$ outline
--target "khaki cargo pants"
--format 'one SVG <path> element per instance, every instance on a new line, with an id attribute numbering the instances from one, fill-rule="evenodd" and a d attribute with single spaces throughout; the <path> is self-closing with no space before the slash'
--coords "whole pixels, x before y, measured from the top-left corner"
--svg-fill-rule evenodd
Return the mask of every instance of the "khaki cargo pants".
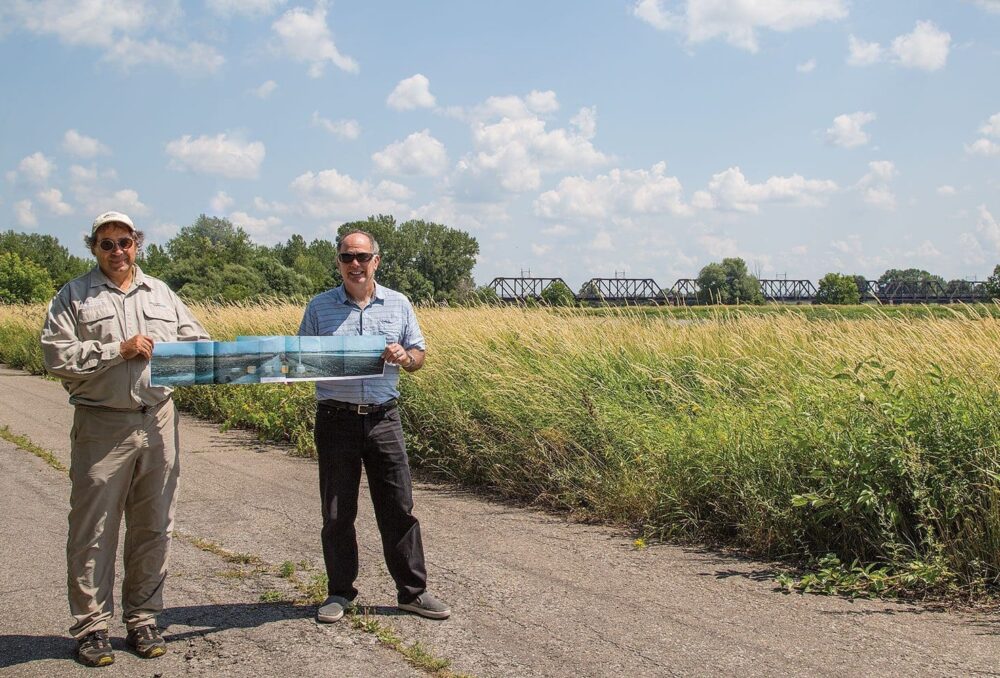
<path id="1" fill-rule="evenodd" d="M 179 476 L 178 437 L 173 400 L 168 399 L 143 411 L 115 411 L 77 405 L 71 435 L 71 490 L 67 552 L 69 606 L 75 621 L 69 632 L 77 639 L 94 630 L 107 629 L 114 610 L 115 563 L 122 515 L 126 524 L 122 594 L 123 621 L 129 630 L 153 622 L 163 606 L 162 595 L 167 567 Z"/>

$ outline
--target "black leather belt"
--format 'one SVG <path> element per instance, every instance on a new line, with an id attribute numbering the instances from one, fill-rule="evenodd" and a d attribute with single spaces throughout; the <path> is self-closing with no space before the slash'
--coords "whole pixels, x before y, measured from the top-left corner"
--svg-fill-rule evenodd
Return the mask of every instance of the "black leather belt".
<path id="1" fill-rule="evenodd" d="M 327 399 L 318 402 L 319 407 L 325 407 L 330 409 L 348 411 L 360 415 L 365 415 L 389 411 L 397 406 L 397 399 L 392 399 L 380 404 L 363 404 L 351 403 Z"/>

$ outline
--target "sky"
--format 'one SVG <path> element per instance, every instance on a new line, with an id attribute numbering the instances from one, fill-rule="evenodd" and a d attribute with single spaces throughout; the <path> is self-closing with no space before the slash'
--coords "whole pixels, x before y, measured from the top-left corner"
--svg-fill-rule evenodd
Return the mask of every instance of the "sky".
<path id="1" fill-rule="evenodd" d="M 81 241 L 96 215 L 111 208 L 128 213 L 151 242 L 164 243 L 203 214 L 228 218 L 262 244 L 281 243 L 293 234 L 334 240 L 338 225 L 378 214 L 437 222 L 469 232 L 481 245 L 473 276 L 480 285 L 497 276 L 561 277 L 575 289 L 592 277 L 652 278 L 663 288 L 724 257 L 741 256 L 758 276 L 817 279 L 829 271 L 876 277 L 889 268 L 923 268 L 947 278 L 985 279 L 1000 262 L 1000 0 L 545 0 L 392 2 L 264 0 L 3 0 L 0 4 L 0 215 L 14 231 L 55 235 L 76 254 L 87 255 Z"/>

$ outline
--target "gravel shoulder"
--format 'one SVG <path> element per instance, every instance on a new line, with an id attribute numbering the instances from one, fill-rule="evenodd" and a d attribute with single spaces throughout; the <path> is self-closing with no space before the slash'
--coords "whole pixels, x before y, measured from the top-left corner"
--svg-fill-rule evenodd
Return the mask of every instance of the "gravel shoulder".
<path id="1" fill-rule="evenodd" d="M 491 502 L 450 487 L 417 482 L 414 507 L 423 529 L 431 591 L 452 605 L 453 618 L 440 623 L 398 613 L 366 492 L 362 497 L 357 530 L 361 547 L 360 602 L 367 618 L 451 664 L 450 671 L 477 676 L 866 675 L 1000 675 L 1000 616 L 936 611 L 914 605 L 778 593 L 770 564 L 699 549 L 664 546 L 633 550 L 630 536 L 614 529 L 570 523 L 559 517 Z M 160 620 L 171 649 L 164 658 L 143 661 L 125 651 L 121 624 L 112 627 L 118 661 L 101 675 L 364 675 L 397 676 L 428 675 L 349 622 L 322 626 L 313 622 L 314 607 L 289 603 L 297 591 L 276 572 L 284 561 L 296 562 L 302 580 L 322 570 L 316 466 L 238 431 L 220 433 L 217 427 L 182 414 L 182 479 L 165 612 Z M 67 475 L 5 440 L 0 442 L 0 608 L 0 675 L 41 676 L 85 673 L 72 659 L 74 644 L 65 634 L 70 621 L 65 600 L 64 554 L 69 486 Z M 0 425 L 44 448 L 67 466 L 72 409 L 59 383 L 0 368 Z M 219 553 L 246 554 L 257 565 L 232 563 Z M 265 593 L 285 600 L 260 603 Z"/>

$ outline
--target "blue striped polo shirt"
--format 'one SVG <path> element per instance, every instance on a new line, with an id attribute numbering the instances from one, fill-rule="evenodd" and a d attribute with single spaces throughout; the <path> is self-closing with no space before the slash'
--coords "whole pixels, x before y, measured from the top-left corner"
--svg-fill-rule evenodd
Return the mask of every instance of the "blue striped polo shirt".
<path id="1" fill-rule="evenodd" d="M 425 342 L 411 303 L 405 295 L 376 283 L 373 298 L 364 310 L 347 295 L 343 285 L 319 294 L 308 303 L 298 331 L 298 336 L 361 335 L 384 335 L 387 343 L 400 343 L 404 348 L 425 350 Z M 399 366 L 386 364 L 384 376 L 378 377 L 324 381 L 316 381 L 316 396 L 318 400 L 330 399 L 361 404 L 379 404 L 398 396 Z"/>

